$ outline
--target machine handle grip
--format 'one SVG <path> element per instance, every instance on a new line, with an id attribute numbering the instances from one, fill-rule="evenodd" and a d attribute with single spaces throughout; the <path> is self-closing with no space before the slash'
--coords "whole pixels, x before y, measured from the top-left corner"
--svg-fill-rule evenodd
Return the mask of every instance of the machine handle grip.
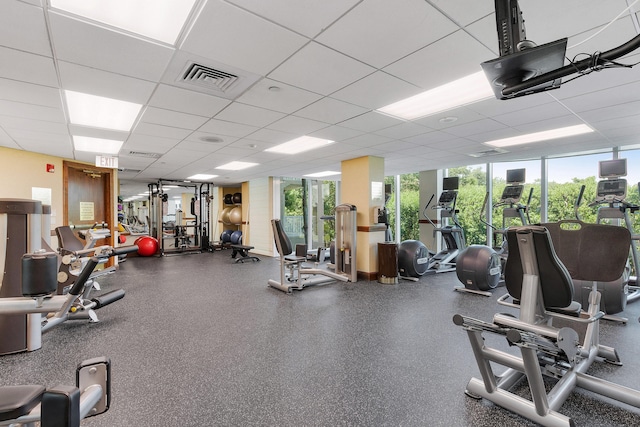
<path id="1" fill-rule="evenodd" d="M 92 273 L 95 268 L 100 262 L 99 258 L 94 256 L 90 258 L 81 271 L 69 292 L 69 294 L 76 296 L 80 294 L 84 288 L 87 281 L 90 277 Z"/>
<path id="2" fill-rule="evenodd" d="M 127 245 L 129 246 L 124 246 L 116 248 L 114 248 L 112 252 L 112 256 L 116 256 L 130 253 L 135 252 L 139 249 L 137 245 Z"/>

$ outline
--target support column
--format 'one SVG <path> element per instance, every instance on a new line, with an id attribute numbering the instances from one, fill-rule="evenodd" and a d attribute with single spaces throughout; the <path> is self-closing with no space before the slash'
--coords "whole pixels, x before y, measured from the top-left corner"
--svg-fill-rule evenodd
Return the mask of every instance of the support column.
<path id="1" fill-rule="evenodd" d="M 342 174 L 341 181 L 342 203 L 355 204 L 357 211 L 357 254 L 356 265 L 359 279 L 370 280 L 376 280 L 378 271 L 377 252 L 377 244 L 385 241 L 385 234 L 386 228 L 385 224 L 377 224 L 377 208 L 384 207 L 384 158 L 372 156 L 366 156 L 359 158 L 343 161 L 341 167 Z"/>

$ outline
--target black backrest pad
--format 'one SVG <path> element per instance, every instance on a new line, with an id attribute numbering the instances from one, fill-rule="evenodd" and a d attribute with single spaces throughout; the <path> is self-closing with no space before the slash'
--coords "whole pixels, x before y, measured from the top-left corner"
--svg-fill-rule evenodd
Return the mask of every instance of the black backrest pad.
<path id="1" fill-rule="evenodd" d="M 522 292 L 523 271 L 521 256 L 518 244 L 518 238 L 532 239 L 537 261 L 537 265 L 545 308 L 564 308 L 571 304 L 573 297 L 573 285 L 569 273 L 556 254 L 549 232 L 546 228 L 538 226 L 527 226 L 525 227 L 513 227 L 507 230 L 507 241 L 509 249 L 509 253 L 505 269 L 505 283 L 509 293 L 514 298 L 520 301 Z"/>
<path id="2" fill-rule="evenodd" d="M 584 223 L 579 221 L 563 221 L 556 223 L 541 224 L 549 230 L 557 255 L 570 272 L 572 278 L 576 280 L 597 281 L 606 282 L 618 280 L 622 275 L 628 260 L 631 241 L 631 235 L 627 228 L 609 225 Z"/>
<path id="3" fill-rule="evenodd" d="M 276 241 L 276 246 L 278 246 L 278 242 L 283 252 L 281 255 L 285 256 L 290 254 L 294 251 L 290 240 L 286 234 L 279 219 L 272 219 L 272 221 L 274 232 L 274 238 Z"/>
<path id="4" fill-rule="evenodd" d="M 68 226 L 60 226 L 55 229 L 57 237 L 58 237 L 59 247 L 65 249 L 69 251 L 78 251 L 83 249 L 84 245 L 82 241 L 78 238 L 74 234 L 72 229 Z"/>

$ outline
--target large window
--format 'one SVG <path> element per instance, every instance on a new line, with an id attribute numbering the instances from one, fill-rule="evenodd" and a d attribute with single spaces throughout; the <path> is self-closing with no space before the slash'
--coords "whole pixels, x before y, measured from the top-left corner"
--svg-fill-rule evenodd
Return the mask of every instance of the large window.
<path id="1" fill-rule="evenodd" d="M 596 185 L 598 174 L 598 165 L 600 160 L 608 160 L 612 158 L 612 152 L 594 154 L 550 159 L 547 161 L 548 191 L 547 217 L 549 222 L 576 218 L 575 206 L 582 184 L 585 188 L 578 215 L 584 222 L 596 222 L 596 207 L 588 206 L 596 197 Z"/>
<path id="2" fill-rule="evenodd" d="M 419 194 L 419 174 L 414 173 L 410 174 L 400 175 L 400 188 L 395 188 L 395 181 L 394 177 L 385 177 L 385 184 L 392 187 L 391 196 L 386 204 L 389 214 L 389 220 L 392 230 L 395 229 L 394 224 L 397 219 L 400 223 L 400 236 L 393 236 L 394 241 L 413 240 L 419 240 L 419 221 L 420 217 Z M 399 195 L 400 199 L 400 213 L 396 212 L 396 199 Z"/>
<path id="3" fill-rule="evenodd" d="M 459 187 L 457 199 L 458 219 L 464 231 L 467 244 L 486 244 L 486 226 L 482 221 L 484 216 L 482 207 L 486 192 L 486 165 L 482 164 L 448 169 L 448 177 L 459 177 Z"/>

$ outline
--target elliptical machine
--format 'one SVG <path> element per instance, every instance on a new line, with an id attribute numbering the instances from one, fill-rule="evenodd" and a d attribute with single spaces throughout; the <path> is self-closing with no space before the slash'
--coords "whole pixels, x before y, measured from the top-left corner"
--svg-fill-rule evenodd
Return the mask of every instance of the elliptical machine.
<path id="1" fill-rule="evenodd" d="M 435 197 L 434 193 L 422 212 L 424 216 L 434 228 L 433 232 L 434 238 L 439 232 L 445 242 L 446 248 L 435 254 L 429 261 L 426 273 L 429 274 L 456 271 L 456 260 L 460 252 L 466 248 L 466 244 L 463 230 L 457 218 L 457 213 L 460 211 L 456 209 L 457 193 L 459 186 L 459 177 L 448 177 L 443 179 L 443 191 L 439 197 L 437 205 L 431 207 L 435 210 L 440 210 L 441 214 L 442 226 L 438 227 L 427 214 L 427 210 Z M 449 217 L 454 224 L 448 224 Z"/>
<path id="2" fill-rule="evenodd" d="M 457 277 L 464 286 L 454 287 L 456 291 L 471 293 L 484 296 L 491 296 L 493 289 L 504 284 L 503 270 L 508 254 L 508 249 L 505 237 L 507 228 L 514 217 L 518 219 L 522 226 L 530 223 L 528 212 L 533 193 L 533 188 L 530 189 L 526 205 L 520 202 L 523 196 L 526 169 L 519 169 L 507 170 L 506 179 L 507 183 L 498 202 L 492 205 L 492 209 L 502 208 L 502 227 L 498 228 L 486 220 L 486 209 L 489 196 L 488 191 L 484 199 L 480 216 L 480 221 L 492 230 L 493 247 L 482 245 L 471 245 L 460 253 L 456 267 Z"/>
<path id="3" fill-rule="evenodd" d="M 621 226 L 622 221 L 631 234 L 630 256 L 636 275 L 638 271 L 638 253 L 635 242 L 640 239 L 638 235 L 634 233 L 633 224 L 630 215 L 640 210 L 640 206 L 631 204 L 626 201 L 627 191 L 627 181 L 621 176 L 626 176 L 626 159 L 599 161 L 599 176 L 601 180 L 597 183 L 596 196 L 589 206 L 598 206 L 596 222 L 600 224 L 608 223 L 614 226 Z M 629 319 L 614 315 L 626 309 L 626 304 L 640 298 L 640 289 L 637 285 L 637 276 L 630 276 L 630 265 L 625 274 L 617 280 L 610 282 L 598 282 L 598 291 L 602 294 L 601 307 L 608 320 L 626 323 Z M 574 300 L 583 303 L 588 297 L 590 283 L 582 283 L 574 281 Z M 578 210 L 582 200 L 585 186 L 583 184 L 575 205 L 575 214 L 578 224 L 582 223 Z"/>

